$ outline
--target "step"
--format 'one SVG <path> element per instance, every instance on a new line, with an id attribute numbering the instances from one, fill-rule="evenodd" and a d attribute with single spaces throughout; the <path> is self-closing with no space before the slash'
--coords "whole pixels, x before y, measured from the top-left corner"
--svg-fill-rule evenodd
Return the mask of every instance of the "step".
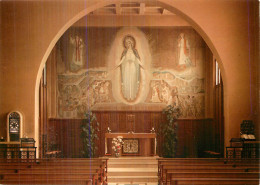
<path id="1" fill-rule="evenodd" d="M 158 182 L 153 183 L 155 182 L 147 182 L 149 183 L 145 182 L 147 183 L 137 183 L 139 184 L 133 183 L 108 183 L 108 185 L 158 185 Z"/>
<path id="2" fill-rule="evenodd" d="M 133 160 L 130 161 L 126 160 L 122 160 L 114 161 L 116 160 L 112 161 L 109 161 L 109 164 L 123 164 L 121 163 L 128 164 L 149 164 L 158 165 L 158 162 L 157 161 L 153 161 L 149 160 L 150 161 L 146 160 L 131 161 Z"/>
<path id="3" fill-rule="evenodd" d="M 108 177 L 121 176 L 157 176 L 158 172 L 144 172 L 146 171 L 138 172 L 128 172 L 130 171 L 126 172 L 122 172 L 118 171 L 116 172 L 108 172 Z"/>
<path id="4" fill-rule="evenodd" d="M 108 185 L 131 185 L 129 184 L 136 185 L 158 185 L 158 161 L 156 157 L 121 157 L 117 158 L 109 158 L 108 163 Z"/>
<path id="5" fill-rule="evenodd" d="M 108 183 L 123 183 L 127 184 L 132 183 L 145 183 L 154 182 L 154 183 L 158 182 L 158 177 L 156 176 L 148 176 L 150 177 L 144 176 L 114 176 L 112 177 L 108 177 Z"/>
<path id="6" fill-rule="evenodd" d="M 150 156 L 152 157 L 148 156 L 146 157 L 136 156 L 132 157 L 126 156 L 121 156 L 117 158 L 115 157 L 108 157 L 109 160 L 156 160 L 160 158 L 157 156 Z"/>
<path id="7" fill-rule="evenodd" d="M 108 164 L 108 168 L 155 168 L 156 166 L 157 165 L 151 164 Z"/>
<path id="8" fill-rule="evenodd" d="M 158 168 L 108 168 L 108 172 L 158 172 Z"/>

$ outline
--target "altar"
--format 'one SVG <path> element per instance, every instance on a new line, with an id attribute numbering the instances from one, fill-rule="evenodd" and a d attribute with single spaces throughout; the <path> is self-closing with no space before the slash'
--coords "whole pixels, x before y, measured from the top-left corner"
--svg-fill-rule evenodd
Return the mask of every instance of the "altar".
<path id="1" fill-rule="evenodd" d="M 124 143 L 122 147 L 122 156 L 155 156 L 156 154 L 156 148 L 157 144 L 156 137 L 156 133 L 105 133 L 105 155 L 111 155 L 112 153 L 112 146 L 111 142 L 113 138 L 122 137 Z"/>

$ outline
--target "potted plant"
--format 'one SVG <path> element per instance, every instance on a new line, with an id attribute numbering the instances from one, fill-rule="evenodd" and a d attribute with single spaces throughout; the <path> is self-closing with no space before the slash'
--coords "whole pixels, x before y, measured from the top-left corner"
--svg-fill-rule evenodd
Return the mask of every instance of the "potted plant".
<path id="1" fill-rule="evenodd" d="M 178 138 L 177 137 L 177 131 L 178 127 L 177 120 L 180 115 L 180 109 L 176 106 L 169 105 L 164 109 L 163 110 L 163 114 L 167 115 L 166 116 L 166 122 L 160 125 L 160 127 L 159 134 L 163 137 L 162 152 L 163 157 L 172 158 L 176 156 L 177 142 Z"/>
<path id="2" fill-rule="evenodd" d="M 112 149 L 114 152 L 116 157 L 119 157 L 120 155 L 121 150 L 122 146 L 123 142 L 124 143 L 122 139 L 124 137 L 121 136 L 116 137 L 118 138 L 113 138 L 112 143 L 113 144 Z"/>
<path id="3" fill-rule="evenodd" d="M 86 113 L 85 112 L 85 117 L 82 122 L 81 129 L 81 137 L 83 140 L 83 149 L 82 151 L 83 157 L 90 158 L 94 157 L 96 156 L 96 152 L 98 148 L 96 143 L 99 138 L 98 136 L 99 128 L 99 124 L 97 121 L 95 114 L 94 115 L 91 111 Z"/>

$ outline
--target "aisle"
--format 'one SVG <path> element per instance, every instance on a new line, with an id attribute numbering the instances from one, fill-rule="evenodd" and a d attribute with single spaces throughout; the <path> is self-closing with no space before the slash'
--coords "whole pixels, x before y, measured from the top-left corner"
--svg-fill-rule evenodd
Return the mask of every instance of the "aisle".
<path id="1" fill-rule="evenodd" d="M 157 185 L 158 183 L 158 163 L 157 158 L 159 157 L 124 157 L 114 158 L 110 157 L 108 161 L 108 185 Z"/>

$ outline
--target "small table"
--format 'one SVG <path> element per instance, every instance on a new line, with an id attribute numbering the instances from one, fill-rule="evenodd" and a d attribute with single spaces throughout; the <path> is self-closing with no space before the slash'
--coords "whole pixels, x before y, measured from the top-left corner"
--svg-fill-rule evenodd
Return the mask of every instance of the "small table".
<path id="1" fill-rule="evenodd" d="M 241 144 L 239 145 L 234 146 L 226 147 L 226 157 L 229 158 L 259 158 L 259 155 L 260 141 L 252 141 L 244 140 L 246 141 L 241 141 Z"/>
<path id="2" fill-rule="evenodd" d="M 142 141 L 143 139 L 142 146 L 143 148 L 146 146 L 143 146 L 144 145 L 149 145 L 149 142 L 146 140 L 150 140 L 153 139 L 154 141 L 153 151 L 150 155 L 154 156 L 156 155 L 156 145 L 157 147 L 156 133 L 105 133 L 105 155 L 108 154 L 108 148 L 107 150 L 108 141 L 106 140 L 110 139 L 115 138 L 119 136 L 120 136 L 124 139 L 142 139 Z M 146 153 L 143 150 L 145 156 L 149 155 L 147 151 Z"/>

